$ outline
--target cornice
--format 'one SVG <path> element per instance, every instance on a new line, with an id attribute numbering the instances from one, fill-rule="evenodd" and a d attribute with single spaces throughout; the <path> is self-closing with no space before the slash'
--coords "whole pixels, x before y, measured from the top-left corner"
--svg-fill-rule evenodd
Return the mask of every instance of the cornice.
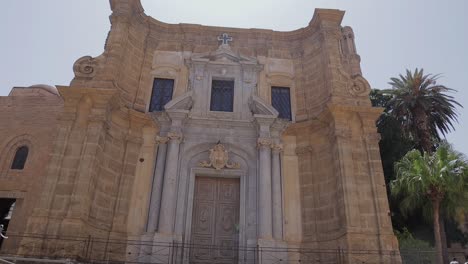
<path id="1" fill-rule="evenodd" d="M 163 22 L 145 14 L 142 6 L 140 0 L 134 0 L 130 1 L 124 0 L 110 0 L 111 6 L 113 13 L 110 17 L 122 17 L 133 18 L 143 23 L 148 23 L 152 31 L 168 33 L 183 34 L 192 33 L 196 34 L 202 32 L 209 34 L 217 35 L 221 32 L 229 32 L 230 34 L 256 37 L 260 39 L 264 38 L 267 40 L 288 41 L 301 40 L 306 38 L 329 27 L 339 27 L 342 21 L 345 11 L 334 9 L 315 9 L 314 14 L 310 22 L 305 27 L 289 31 L 276 31 L 269 29 L 262 29 L 252 28 L 252 29 L 228 27 L 210 26 L 198 24 L 190 24 L 186 23 L 172 24 Z"/>

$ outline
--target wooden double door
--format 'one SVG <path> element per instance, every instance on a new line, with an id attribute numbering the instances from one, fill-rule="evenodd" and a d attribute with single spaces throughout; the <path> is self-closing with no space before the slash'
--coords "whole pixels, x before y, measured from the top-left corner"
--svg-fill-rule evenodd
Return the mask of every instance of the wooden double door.
<path id="1" fill-rule="evenodd" d="M 239 179 L 210 177 L 203 177 L 197 176 L 195 182 L 195 188 L 193 204 L 190 256 L 190 263 L 218 263 L 223 264 L 237 263 L 238 256 L 239 234 L 239 208 L 240 184 Z"/>

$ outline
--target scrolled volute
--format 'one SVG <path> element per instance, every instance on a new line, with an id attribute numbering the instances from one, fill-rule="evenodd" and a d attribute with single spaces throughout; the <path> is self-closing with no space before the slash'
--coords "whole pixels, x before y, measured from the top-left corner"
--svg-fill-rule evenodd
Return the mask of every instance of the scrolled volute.
<path id="1" fill-rule="evenodd" d="M 80 58 L 74 63 L 73 68 L 74 73 L 76 78 L 91 78 L 95 76 L 96 74 L 98 63 L 96 59 L 90 56 L 85 56 Z"/>

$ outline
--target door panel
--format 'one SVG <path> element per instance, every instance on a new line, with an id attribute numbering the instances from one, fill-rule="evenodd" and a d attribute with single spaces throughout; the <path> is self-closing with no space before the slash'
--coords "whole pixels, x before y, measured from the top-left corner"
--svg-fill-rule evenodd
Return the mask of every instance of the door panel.
<path id="1" fill-rule="evenodd" d="M 238 251 L 239 201 L 240 189 L 239 179 L 234 179 L 207 177 L 196 177 L 195 184 L 195 191 L 193 205 L 191 242 L 193 246 L 191 250 L 190 259 L 190 263 L 221 263 L 237 263 Z"/>

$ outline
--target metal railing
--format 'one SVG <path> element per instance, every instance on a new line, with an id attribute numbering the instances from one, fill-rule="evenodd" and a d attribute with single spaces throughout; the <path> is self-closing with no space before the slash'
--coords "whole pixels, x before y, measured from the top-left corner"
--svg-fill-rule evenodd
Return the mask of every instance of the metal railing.
<path id="1" fill-rule="evenodd" d="M 299 264 L 310 263 L 396 263 L 427 264 L 435 263 L 435 251 L 388 251 L 366 250 L 326 249 L 279 247 L 227 247 L 212 245 L 177 243 L 179 242 L 165 243 L 146 242 L 139 240 L 129 240 L 107 239 L 88 237 L 53 237 L 23 234 L 19 235 L 10 235 L 8 241 L 4 241 L 0 253 L 0 259 L 10 262 L 28 259 L 37 262 L 56 262 L 67 263 L 71 262 L 90 263 L 187 263 L 206 263 L 233 263 L 258 264 L 295 263 Z M 464 256 L 464 252 L 450 253 L 460 259 Z"/>

